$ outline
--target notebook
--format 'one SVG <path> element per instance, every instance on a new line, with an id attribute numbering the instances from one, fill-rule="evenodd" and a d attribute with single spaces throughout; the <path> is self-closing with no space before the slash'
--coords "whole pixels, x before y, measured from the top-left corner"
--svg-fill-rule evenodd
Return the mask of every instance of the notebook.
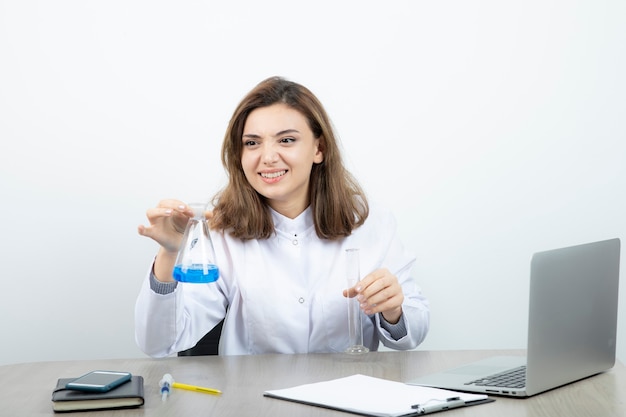
<path id="1" fill-rule="evenodd" d="M 611 368 L 615 364 L 620 246 L 619 238 L 535 253 L 531 260 L 527 351 L 525 357 L 493 357 L 464 365 L 460 367 L 413 379 L 408 384 L 428 386 L 463 391 L 518 397 L 528 397 L 602 372 Z M 504 382 L 504 373 L 517 370 L 518 375 L 511 382 Z"/>
<path id="2" fill-rule="evenodd" d="M 57 383 L 52 395 L 52 403 L 54 412 L 63 412 L 93 410 L 109 409 L 130 408 L 141 407 L 144 403 L 144 381 L 143 376 L 133 375 L 130 381 L 104 393 L 94 392 L 76 391 L 65 388 L 66 384 L 77 378 L 61 378 L 57 380 Z"/>

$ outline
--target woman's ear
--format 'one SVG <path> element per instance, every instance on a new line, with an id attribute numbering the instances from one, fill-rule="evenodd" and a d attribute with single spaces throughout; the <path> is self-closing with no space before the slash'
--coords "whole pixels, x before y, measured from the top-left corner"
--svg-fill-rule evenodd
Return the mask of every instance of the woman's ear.
<path id="1" fill-rule="evenodd" d="M 316 139 L 316 153 L 315 151 L 313 162 L 317 164 L 322 163 L 324 159 L 323 147 L 322 142 L 323 144 L 323 137 L 319 137 L 321 138 Z"/>

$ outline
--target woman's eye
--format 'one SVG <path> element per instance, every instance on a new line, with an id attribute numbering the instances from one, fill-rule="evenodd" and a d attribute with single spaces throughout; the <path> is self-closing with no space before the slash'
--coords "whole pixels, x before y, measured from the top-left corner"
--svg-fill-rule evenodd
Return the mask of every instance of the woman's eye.
<path id="1" fill-rule="evenodd" d="M 295 142 L 296 139 L 292 137 L 286 137 L 281 139 L 281 143 L 290 143 Z"/>
<path id="2" fill-rule="evenodd" d="M 249 147 L 253 146 L 257 144 L 257 142 L 253 140 L 248 140 L 244 142 L 244 146 Z"/>

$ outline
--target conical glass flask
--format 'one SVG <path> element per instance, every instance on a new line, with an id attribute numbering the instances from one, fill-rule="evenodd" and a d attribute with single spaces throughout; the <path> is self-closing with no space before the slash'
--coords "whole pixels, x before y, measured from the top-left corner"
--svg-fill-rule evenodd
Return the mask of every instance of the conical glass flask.
<path id="1" fill-rule="evenodd" d="M 205 214 L 206 205 L 195 203 L 189 205 L 195 215 L 189 219 L 176 260 L 173 275 L 174 279 L 180 282 L 195 283 L 207 283 L 216 281 L 219 276 L 219 270 L 215 262 L 215 254 L 213 245 L 210 237 L 208 224 Z"/>

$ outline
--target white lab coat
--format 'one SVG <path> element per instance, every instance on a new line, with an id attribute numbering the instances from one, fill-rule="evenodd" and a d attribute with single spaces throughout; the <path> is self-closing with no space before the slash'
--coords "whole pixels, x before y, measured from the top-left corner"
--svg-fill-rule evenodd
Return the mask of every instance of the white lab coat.
<path id="1" fill-rule="evenodd" d="M 221 278 L 209 284 L 179 283 L 172 293 L 161 295 L 150 289 L 148 272 L 136 303 L 135 318 L 137 344 L 147 354 L 154 357 L 163 357 L 190 348 L 225 316 L 218 353 L 227 355 L 246 354 L 279 353 L 339 352 L 348 348 L 347 301 L 342 292 L 346 287 L 346 248 L 360 248 L 361 277 L 382 266 L 398 277 L 404 291 L 403 318 L 407 331 L 407 336 L 395 340 L 380 325 L 381 315 L 363 316 L 364 344 L 371 350 L 376 350 L 380 341 L 387 347 L 403 350 L 415 348 L 424 339 L 429 327 L 428 303 L 410 274 L 415 258 L 407 253 L 398 239 L 395 220 L 391 213 L 371 204 L 368 220 L 348 237 L 335 241 L 319 239 L 316 235 L 310 207 L 294 220 L 272 211 L 276 233 L 270 239 L 241 241 L 225 233 L 211 232 Z"/>

